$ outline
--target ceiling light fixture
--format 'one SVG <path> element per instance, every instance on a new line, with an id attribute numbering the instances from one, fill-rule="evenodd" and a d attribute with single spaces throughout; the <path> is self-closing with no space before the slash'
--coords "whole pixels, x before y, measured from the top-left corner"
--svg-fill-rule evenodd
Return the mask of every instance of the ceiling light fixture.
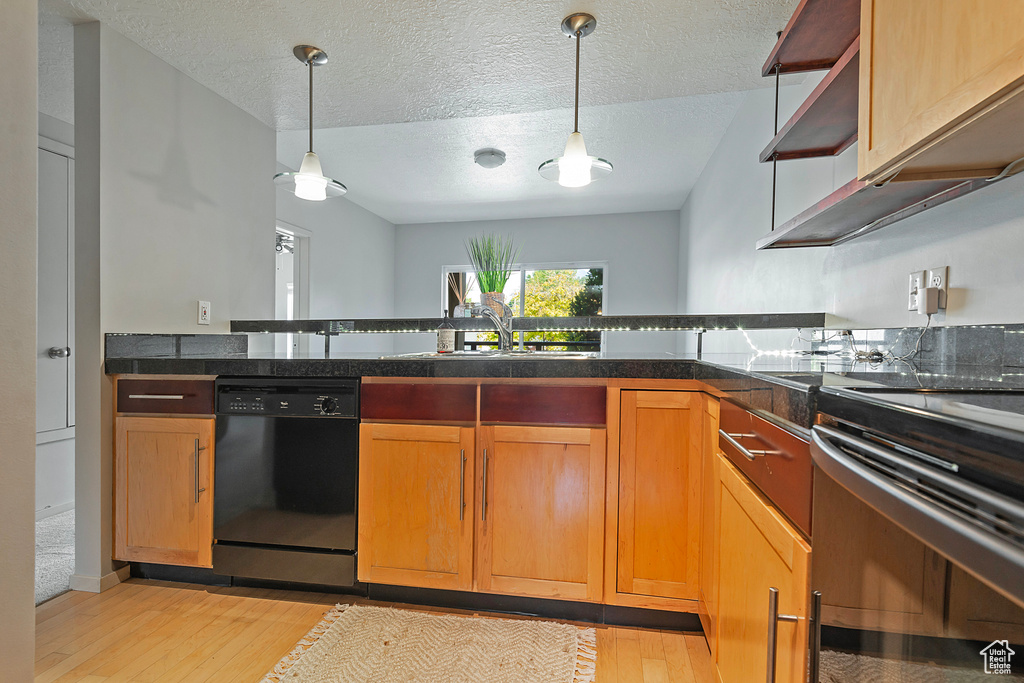
<path id="1" fill-rule="evenodd" d="M 474 154 L 474 162 L 484 168 L 491 169 L 496 168 L 504 164 L 506 160 L 506 154 L 500 150 L 492 148 L 484 148 L 477 150 Z"/>
<path id="2" fill-rule="evenodd" d="M 566 17 L 561 24 L 561 30 L 565 35 L 576 38 L 576 68 L 574 118 L 574 131 L 570 135 L 564 151 L 563 156 L 546 161 L 538 169 L 542 177 L 557 182 L 564 187 L 582 187 L 610 174 L 613 169 L 612 164 L 603 159 L 588 155 L 582 135 L 579 131 L 579 101 L 580 47 L 582 38 L 593 32 L 596 27 L 596 20 L 591 14 L 578 13 Z"/>
<path id="3" fill-rule="evenodd" d="M 313 67 L 328 63 L 328 55 L 317 47 L 306 45 L 298 45 L 293 50 L 293 55 L 309 67 L 309 150 L 304 156 L 298 172 L 282 172 L 274 176 L 275 183 L 293 192 L 298 198 L 314 201 L 322 201 L 330 197 L 339 197 L 346 193 L 347 189 L 343 184 L 324 175 L 318 156 L 313 152 Z"/>

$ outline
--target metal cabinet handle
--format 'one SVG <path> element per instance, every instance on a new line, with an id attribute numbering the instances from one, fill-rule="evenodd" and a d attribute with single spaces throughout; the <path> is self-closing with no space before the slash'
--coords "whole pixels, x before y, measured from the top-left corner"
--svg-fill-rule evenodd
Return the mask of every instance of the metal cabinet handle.
<path id="1" fill-rule="evenodd" d="M 821 643 L 821 617 L 822 595 L 821 591 L 813 591 L 812 593 L 809 635 L 809 672 L 808 679 L 809 683 L 819 683 L 819 666 Z"/>
<path id="2" fill-rule="evenodd" d="M 71 355 L 71 347 L 51 347 L 48 351 L 48 356 L 53 359 L 60 359 L 69 358 Z"/>
<path id="3" fill-rule="evenodd" d="M 200 493 L 206 492 L 206 488 L 200 488 L 200 464 L 199 460 L 200 456 L 200 451 L 205 450 L 205 447 L 200 447 L 198 437 L 194 442 L 194 489 L 195 493 L 194 497 L 194 501 L 197 505 L 200 501 L 199 499 Z"/>
<path id="4" fill-rule="evenodd" d="M 736 440 L 738 438 L 755 438 L 756 434 L 749 433 L 737 434 L 726 433 L 723 429 L 719 429 L 719 435 L 740 452 L 745 457 L 752 462 L 759 456 L 766 456 L 772 454 L 779 454 L 781 451 L 760 449 L 758 450 L 749 450 Z"/>
<path id="5" fill-rule="evenodd" d="M 486 522 L 487 494 L 487 472 L 488 460 L 487 449 L 483 449 L 483 473 L 482 477 L 483 481 L 482 504 L 482 509 L 481 520 Z"/>
<path id="6" fill-rule="evenodd" d="M 130 399 L 165 400 L 183 400 L 185 395 L 169 395 L 147 394 L 131 394 L 127 397 Z"/>
<path id="7" fill-rule="evenodd" d="M 463 448 L 460 452 L 461 458 L 460 481 L 460 494 L 459 517 L 460 521 L 464 520 L 465 501 L 464 490 L 465 480 L 465 470 L 466 462 L 465 451 Z"/>
<path id="8" fill-rule="evenodd" d="M 775 683 L 775 676 L 777 644 L 777 626 L 779 621 L 792 622 L 798 621 L 799 617 L 795 615 L 779 615 L 778 610 L 778 600 L 779 592 L 777 588 L 770 586 L 769 591 L 767 657 L 767 668 L 766 683 Z"/>

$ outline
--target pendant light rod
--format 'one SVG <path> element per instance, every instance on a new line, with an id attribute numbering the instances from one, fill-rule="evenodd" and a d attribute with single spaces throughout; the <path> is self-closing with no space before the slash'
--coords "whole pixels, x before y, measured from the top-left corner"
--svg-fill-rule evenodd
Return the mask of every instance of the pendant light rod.
<path id="1" fill-rule="evenodd" d="M 311 59 L 309 62 L 309 148 L 308 152 L 313 153 L 313 69 L 314 63 Z"/>
<path id="2" fill-rule="evenodd" d="M 576 32 L 576 63 L 575 86 L 574 124 L 574 132 L 579 132 L 579 94 L 580 72 L 580 59 L 581 41 L 582 35 L 579 29 Z"/>

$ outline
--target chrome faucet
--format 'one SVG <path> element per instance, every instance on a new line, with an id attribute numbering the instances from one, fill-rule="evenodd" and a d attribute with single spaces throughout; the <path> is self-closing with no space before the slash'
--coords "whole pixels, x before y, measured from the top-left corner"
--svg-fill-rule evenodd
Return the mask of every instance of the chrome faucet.
<path id="1" fill-rule="evenodd" d="M 477 305 L 472 308 L 471 314 L 474 316 L 482 315 L 487 317 L 492 320 L 497 328 L 499 337 L 499 351 L 512 351 L 512 332 L 511 328 L 513 311 L 507 304 L 501 303 L 502 311 L 500 316 L 489 306 L 481 305 Z"/>

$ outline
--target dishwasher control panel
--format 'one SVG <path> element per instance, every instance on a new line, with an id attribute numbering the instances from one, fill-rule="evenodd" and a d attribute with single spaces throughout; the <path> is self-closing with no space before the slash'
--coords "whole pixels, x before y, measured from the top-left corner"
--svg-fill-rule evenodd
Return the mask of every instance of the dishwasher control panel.
<path id="1" fill-rule="evenodd" d="M 221 415 L 256 415 L 302 417 L 329 417 L 358 418 L 358 380 L 319 380 L 306 383 L 302 380 L 287 379 L 271 380 L 264 378 L 249 380 L 222 378 L 218 380 L 216 399 L 216 414 Z"/>

